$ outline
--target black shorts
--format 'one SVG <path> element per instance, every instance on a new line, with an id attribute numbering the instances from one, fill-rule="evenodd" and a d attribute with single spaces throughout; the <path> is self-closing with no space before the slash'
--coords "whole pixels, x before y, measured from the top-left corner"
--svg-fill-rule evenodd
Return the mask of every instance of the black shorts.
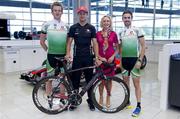
<path id="1" fill-rule="evenodd" d="M 62 58 L 64 58 L 65 55 L 63 54 L 64 55 L 60 54 L 61 55 L 57 54 L 47 54 L 47 59 L 49 63 L 52 68 L 56 68 L 58 64 L 60 67 L 63 67 L 63 63 L 58 61 L 55 57 Z"/>
<path id="2" fill-rule="evenodd" d="M 138 57 L 124 57 L 126 58 L 122 58 L 122 67 L 128 71 L 131 71 L 135 65 L 137 61 Z"/>

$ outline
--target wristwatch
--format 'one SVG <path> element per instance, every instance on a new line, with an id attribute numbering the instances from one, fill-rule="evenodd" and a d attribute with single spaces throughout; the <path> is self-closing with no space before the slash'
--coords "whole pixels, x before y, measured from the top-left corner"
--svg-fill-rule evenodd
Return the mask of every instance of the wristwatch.
<path id="1" fill-rule="evenodd" d="M 99 59 L 98 55 L 97 57 L 96 55 L 95 59 Z"/>

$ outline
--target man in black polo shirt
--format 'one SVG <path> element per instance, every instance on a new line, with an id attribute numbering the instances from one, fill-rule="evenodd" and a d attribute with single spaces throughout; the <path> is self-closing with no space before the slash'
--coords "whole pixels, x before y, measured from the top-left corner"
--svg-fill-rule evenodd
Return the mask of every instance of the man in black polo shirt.
<path id="1" fill-rule="evenodd" d="M 98 45 L 96 39 L 96 32 L 95 27 L 88 23 L 87 24 L 87 19 L 88 11 L 86 7 L 82 6 L 79 9 L 78 7 L 77 13 L 79 17 L 79 22 L 75 24 L 70 27 L 68 35 L 67 48 L 66 48 L 67 50 L 65 58 L 71 58 L 70 52 L 71 48 L 72 41 L 74 40 L 74 45 L 73 60 L 72 69 L 76 69 L 88 66 L 92 66 L 93 64 L 93 59 L 92 55 L 91 42 L 93 43 L 93 48 L 96 58 L 97 61 L 98 59 Z M 78 91 L 79 87 L 81 72 L 82 71 L 77 71 L 72 74 L 72 81 L 74 89 Z M 87 84 L 91 79 L 93 74 L 93 69 L 87 69 L 89 70 L 84 70 L 84 73 Z M 94 111 L 95 109 L 95 108 L 92 102 L 90 94 L 91 90 L 91 88 L 88 92 L 88 100 L 87 98 L 88 105 L 91 111 Z"/>

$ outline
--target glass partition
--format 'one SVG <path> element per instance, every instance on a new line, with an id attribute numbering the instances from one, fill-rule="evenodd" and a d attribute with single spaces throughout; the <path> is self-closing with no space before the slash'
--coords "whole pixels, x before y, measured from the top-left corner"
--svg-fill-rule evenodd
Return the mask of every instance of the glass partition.
<path id="1" fill-rule="evenodd" d="M 154 15 L 153 13 L 155 2 L 156 1 L 155 11 L 156 9 L 155 22 L 154 40 L 179 40 L 180 34 L 180 24 L 178 24 L 180 17 L 179 13 L 180 9 L 180 0 L 127 0 L 122 1 L 118 0 L 91 0 L 91 23 L 95 26 L 97 30 L 101 29 L 100 26 L 100 21 L 103 15 L 107 15 L 107 14 L 112 16 L 113 24 L 113 29 L 118 32 L 122 29 L 123 25 L 121 16 L 123 11 L 126 9 L 130 9 L 133 13 L 134 16 L 133 21 L 133 25 L 142 28 L 148 40 L 152 40 L 153 25 Z M 3 1 L 0 2 L 0 8 L 2 13 L 12 14 L 16 15 L 16 20 L 10 20 L 10 26 L 11 38 L 14 39 L 14 32 L 19 31 L 31 32 L 31 28 L 40 31 L 41 29 L 41 25 L 46 21 L 52 19 L 51 11 L 49 7 L 53 0 L 20 0 L 16 1 L 17 3 L 13 5 L 8 3 L 15 0 L 10 0 L 9 2 L 5 2 L 1 4 Z M 61 20 L 66 21 L 67 24 L 72 25 L 73 23 L 73 12 L 72 8 L 73 4 L 73 0 L 57 0 L 63 3 L 64 7 L 64 13 Z M 29 5 L 29 1 L 32 1 L 32 10 L 30 10 Z M 30 11 L 32 11 L 32 18 L 31 20 Z M 32 20 L 32 25 L 31 23 Z"/>

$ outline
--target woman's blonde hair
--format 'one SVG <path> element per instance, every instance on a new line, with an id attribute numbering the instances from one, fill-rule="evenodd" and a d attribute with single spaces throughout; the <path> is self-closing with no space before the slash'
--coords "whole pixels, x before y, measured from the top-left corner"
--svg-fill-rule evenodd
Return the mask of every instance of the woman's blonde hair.
<path id="1" fill-rule="evenodd" d="M 110 29 L 112 29 L 112 20 L 110 16 L 106 15 L 101 18 L 100 27 L 103 28 L 103 22 L 104 18 L 107 18 L 105 17 L 109 18 L 110 22 Z"/>

